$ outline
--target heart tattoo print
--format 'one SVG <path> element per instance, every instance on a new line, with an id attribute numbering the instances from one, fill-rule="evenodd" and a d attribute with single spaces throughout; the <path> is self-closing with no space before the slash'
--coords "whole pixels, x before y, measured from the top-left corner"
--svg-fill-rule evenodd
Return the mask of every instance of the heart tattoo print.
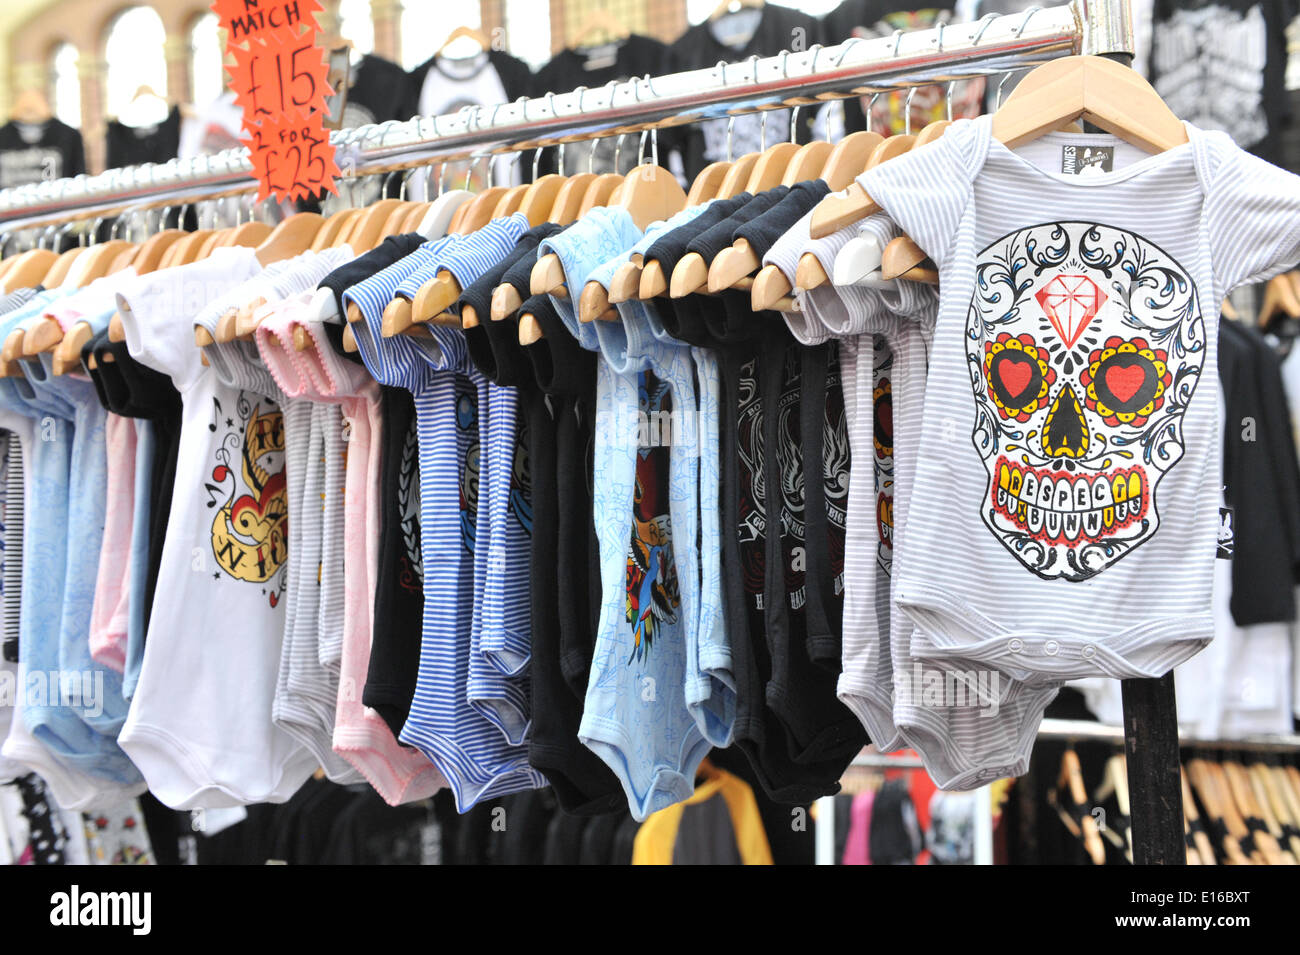
<path id="1" fill-rule="evenodd" d="M 1154 244 L 1131 232 L 1085 221 L 1036 225 L 1002 237 L 980 253 L 966 327 L 966 355 L 976 408 L 972 438 L 989 478 L 981 511 L 984 524 L 1025 567 L 1042 578 L 1081 581 L 1095 576 L 1154 535 L 1159 527 L 1156 486 L 1183 455 L 1182 420 L 1206 359 L 1205 328 L 1194 285 L 1183 268 Z"/>

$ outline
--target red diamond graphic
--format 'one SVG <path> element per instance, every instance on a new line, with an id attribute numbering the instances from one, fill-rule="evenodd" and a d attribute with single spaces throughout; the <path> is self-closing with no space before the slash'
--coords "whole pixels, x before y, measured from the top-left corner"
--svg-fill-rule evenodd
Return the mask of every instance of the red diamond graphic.
<path id="1" fill-rule="evenodd" d="M 1067 348 L 1072 347 L 1107 299 L 1106 295 L 1088 276 L 1062 274 L 1053 278 L 1035 294 L 1035 298 Z"/>

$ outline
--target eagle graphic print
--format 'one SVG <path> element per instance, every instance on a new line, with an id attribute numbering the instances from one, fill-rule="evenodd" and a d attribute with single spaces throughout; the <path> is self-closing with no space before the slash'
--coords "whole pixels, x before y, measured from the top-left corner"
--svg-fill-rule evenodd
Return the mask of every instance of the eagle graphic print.
<path id="1" fill-rule="evenodd" d="M 659 627 L 676 624 L 680 595 L 672 546 L 672 532 L 667 500 L 668 450 L 660 436 L 671 436 L 671 430 L 662 430 L 662 423 L 671 421 L 672 403 L 668 386 L 647 370 L 639 376 L 639 409 L 641 420 L 651 425 L 638 430 L 644 435 L 637 452 L 632 530 L 626 568 L 626 619 L 633 631 L 633 649 L 627 663 L 642 662 L 650 652 Z"/>
<path id="2" fill-rule="evenodd" d="M 966 355 L 975 408 L 972 440 L 989 478 L 980 514 L 986 526 L 1027 569 L 1041 578 L 1083 581 L 1100 573 L 1157 533 L 1159 523 L 1156 494 L 1160 479 L 1183 457 L 1183 417 L 1199 381 L 1206 353 L 1205 328 L 1194 286 L 1184 268 L 1154 244 L 1133 233 L 1088 221 L 1039 224 L 1004 236 L 980 252 L 965 332 Z"/>

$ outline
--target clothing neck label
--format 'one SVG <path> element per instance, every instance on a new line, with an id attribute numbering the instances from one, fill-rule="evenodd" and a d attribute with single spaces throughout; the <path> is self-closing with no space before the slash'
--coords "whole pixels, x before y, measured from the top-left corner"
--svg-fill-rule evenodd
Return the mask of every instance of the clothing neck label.
<path id="1" fill-rule="evenodd" d="M 1114 162 L 1114 146 L 1087 146 L 1063 145 L 1061 173 L 1068 175 L 1085 175 L 1099 173 L 1108 173 L 1112 171 Z"/>

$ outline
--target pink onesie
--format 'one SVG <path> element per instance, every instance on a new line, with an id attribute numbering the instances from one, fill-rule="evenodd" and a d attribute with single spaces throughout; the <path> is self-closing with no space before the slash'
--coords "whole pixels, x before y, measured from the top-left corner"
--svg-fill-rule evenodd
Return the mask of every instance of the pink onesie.
<path id="1" fill-rule="evenodd" d="M 257 327 L 256 340 L 264 362 L 283 388 L 291 380 L 304 397 L 340 403 L 348 427 L 345 488 L 344 587 L 344 621 L 333 750 L 362 772 L 385 801 L 394 805 L 426 798 L 447 784 L 432 763 L 418 751 L 399 745 L 385 722 L 361 702 L 370 657 L 372 612 L 377 581 L 382 418 L 378 386 L 363 368 L 337 356 L 308 306 L 309 294 L 288 299 Z M 293 327 L 302 327 L 311 337 L 312 347 L 300 353 L 293 349 Z"/>
<path id="2" fill-rule="evenodd" d="M 136 429 L 134 420 L 110 413 L 106 417 L 105 434 L 107 453 L 106 514 L 90 626 L 89 645 L 93 660 L 120 672 L 124 672 L 129 602 L 136 457 Z"/>

